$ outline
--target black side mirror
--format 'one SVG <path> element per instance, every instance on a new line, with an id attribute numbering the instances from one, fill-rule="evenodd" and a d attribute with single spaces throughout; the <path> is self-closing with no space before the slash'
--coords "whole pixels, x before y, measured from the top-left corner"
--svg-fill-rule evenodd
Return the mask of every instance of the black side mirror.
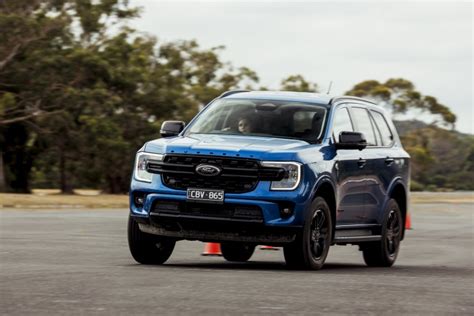
<path id="1" fill-rule="evenodd" d="M 360 150 L 364 149 L 367 145 L 367 142 L 365 137 L 363 133 L 358 132 L 354 132 L 344 131 L 339 134 L 339 141 L 336 145 L 336 149 L 356 149 Z"/>
<path id="2" fill-rule="evenodd" d="M 162 137 L 169 137 L 178 135 L 184 128 L 185 126 L 185 122 L 179 121 L 164 121 L 161 126 L 160 133 Z"/>

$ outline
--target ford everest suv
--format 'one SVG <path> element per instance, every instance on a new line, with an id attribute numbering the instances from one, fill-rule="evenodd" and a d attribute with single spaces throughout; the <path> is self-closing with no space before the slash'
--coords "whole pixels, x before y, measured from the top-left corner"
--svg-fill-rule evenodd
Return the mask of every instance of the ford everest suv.
<path id="1" fill-rule="evenodd" d="M 291 267 L 309 269 L 320 269 L 324 263 L 331 245 L 358 245 L 368 266 L 391 266 L 395 262 L 404 233 L 404 224 L 407 213 L 409 170 L 409 156 L 402 147 L 394 125 L 381 108 L 369 101 L 353 97 L 331 97 L 312 93 L 229 91 L 212 101 L 186 126 L 183 121 L 164 121 L 161 130 L 162 138 L 147 142 L 137 153 L 131 182 L 128 233 L 129 248 L 134 259 L 142 264 L 162 264 L 169 258 L 178 240 L 195 240 L 221 243 L 222 256 L 229 261 L 247 261 L 258 244 L 283 246 L 286 264 Z"/>

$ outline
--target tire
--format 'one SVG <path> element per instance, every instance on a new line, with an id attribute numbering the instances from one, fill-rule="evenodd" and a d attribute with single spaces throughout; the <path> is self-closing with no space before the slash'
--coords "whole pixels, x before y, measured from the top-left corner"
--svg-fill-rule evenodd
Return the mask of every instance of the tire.
<path id="1" fill-rule="evenodd" d="M 400 245 L 403 226 L 402 227 L 403 222 L 399 206 L 395 200 L 390 199 L 384 212 L 384 219 L 382 224 L 381 241 L 373 242 L 361 245 L 364 260 L 367 265 L 373 267 L 389 267 L 394 264 L 398 255 Z"/>
<path id="2" fill-rule="evenodd" d="M 221 243 L 221 251 L 223 256 L 227 261 L 236 262 L 245 262 L 249 260 L 253 254 L 255 249 L 255 245 L 246 244 L 242 243 Z"/>
<path id="3" fill-rule="evenodd" d="M 313 202 L 310 210 L 306 215 L 305 222 L 302 233 L 297 236 L 295 241 L 284 247 L 284 255 L 286 263 L 290 268 L 303 269 L 318 270 L 322 268 L 327 257 L 330 245 L 332 240 L 333 226 L 330 209 L 326 201 L 321 197 L 317 197 Z"/>
<path id="4" fill-rule="evenodd" d="M 130 251 L 132 256 L 138 263 L 145 264 L 153 264 L 157 265 L 162 264 L 168 260 L 174 249 L 175 245 L 175 241 L 165 237 L 153 235 L 145 233 L 140 230 L 137 222 L 129 215 L 128 226 L 128 242 Z"/>

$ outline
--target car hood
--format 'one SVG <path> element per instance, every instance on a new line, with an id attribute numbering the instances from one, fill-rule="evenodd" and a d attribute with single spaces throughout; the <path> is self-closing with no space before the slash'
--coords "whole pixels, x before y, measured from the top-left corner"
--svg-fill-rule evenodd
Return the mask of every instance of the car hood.
<path id="1" fill-rule="evenodd" d="M 304 141 L 269 137 L 261 137 L 233 135 L 194 134 L 190 136 L 181 136 L 169 138 L 163 138 L 148 142 L 145 146 L 145 151 L 149 152 L 167 154 L 171 153 L 182 154 L 221 155 L 237 156 L 247 158 L 271 159 L 284 160 L 295 160 L 297 153 L 312 145 Z"/>

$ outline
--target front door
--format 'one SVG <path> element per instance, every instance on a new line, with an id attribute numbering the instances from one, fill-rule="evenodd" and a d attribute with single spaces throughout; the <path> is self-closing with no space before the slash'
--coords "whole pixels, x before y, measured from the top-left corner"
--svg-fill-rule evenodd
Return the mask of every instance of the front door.
<path id="1" fill-rule="evenodd" d="M 338 200 L 337 202 L 336 225 L 347 225 L 365 222 L 366 216 L 364 209 L 365 207 L 365 195 L 366 179 L 364 175 L 366 163 L 362 157 L 362 152 L 358 150 L 346 150 L 341 149 L 337 151 L 335 159 L 335 170 L 337 185 L 337 194 Z M 334 142 L 338 142 L 340 133 L 344 131 L 355 131 L 354 125 L 352 121 L 347 107 L 341 107 L 336 110 L 334 119 L 333 130 L 333 134 Z"/>

